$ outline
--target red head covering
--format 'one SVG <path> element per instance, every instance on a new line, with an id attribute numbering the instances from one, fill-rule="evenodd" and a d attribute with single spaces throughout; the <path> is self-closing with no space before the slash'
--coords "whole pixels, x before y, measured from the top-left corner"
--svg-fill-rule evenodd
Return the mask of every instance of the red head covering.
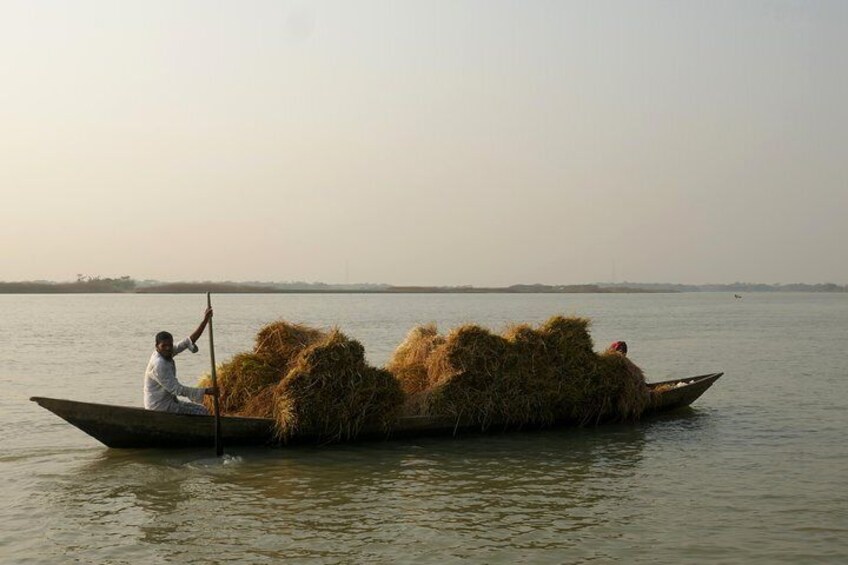
<path id="1" fill-rule="evenodd" d="M 626 355 L 628 350 L 626 342 L 622 341 L 615 341 L 610 345 L 609 350 L 621 353 Z"/>

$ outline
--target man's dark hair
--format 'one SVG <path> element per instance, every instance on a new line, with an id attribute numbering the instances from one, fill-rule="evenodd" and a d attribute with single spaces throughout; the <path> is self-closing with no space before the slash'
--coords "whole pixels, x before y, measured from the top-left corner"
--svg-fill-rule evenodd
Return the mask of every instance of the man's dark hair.
<path id="1" fill-rule="evenodd" d="M 173 338 L 172 334 L 166 331 L 161 331 L 156 334 L 155 339 L 156 346 L 157 345 L 165 341 L 169 341 L 173 342 Z"/>

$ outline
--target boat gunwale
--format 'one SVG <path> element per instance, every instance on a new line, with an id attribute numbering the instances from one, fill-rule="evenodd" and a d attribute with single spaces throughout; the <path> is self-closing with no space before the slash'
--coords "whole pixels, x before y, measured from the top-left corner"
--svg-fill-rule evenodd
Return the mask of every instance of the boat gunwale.
<path id="1" fill-rule="evenodd" d="M 724 372 L 717 372 L 680 379 L 680 378 L 657 382 L 647 383 L 647 386 L 652 390 L 659 386 L 678 383 L 682 382 L 686 384 L 678 388 L 681 389 L 688 386 L 692 386 L 703 382 L 707 380 L 711 380 L 714 381 L 723 376 Z"/>
<path id="2" fill-rule="evenodd" d="M 43 402 L 51 403 L 58 402 L 80 406 L 84 405 L 102 409 L 117 409 L 138 414 L 149 413 L 188 418 L 215 418 L 211 415 L 204 415 L 184 414 L 152 410 L 141 407 L 119 405 L 37 396 L 32 396 L 30 400 L 51 411 Z M 720 372 L 707 374 L 681 379 L 676 379 L 646 384 L 653 394 L 663 394 L 671 391 L 681 391 L 688 387 L 703 383 L 708 380 L 715 381 L 724 374 Z M 416 422 L 454 420 L 447 416 L 415 415 L 411 416 L 402 416 L 398 419 L 398 423 L 405 422 Z M 236 423 L 242 422 L 246 423 L 253 422 L 272 423 L 276 421 L 271 418 L 261 418 L 226 415 L 221 415 L 220 418 Z M 682 383 L 686 384 L 669 390 L 655 392 L 654 388 L 664 385 Z"/>

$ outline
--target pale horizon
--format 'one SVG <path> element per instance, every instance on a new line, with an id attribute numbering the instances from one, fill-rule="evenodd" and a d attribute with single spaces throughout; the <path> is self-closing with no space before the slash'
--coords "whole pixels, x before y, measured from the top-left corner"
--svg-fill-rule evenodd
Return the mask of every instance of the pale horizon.
<path id="1" fill-rule="evenodd" d="M 0 68 L 4 69 L 0 126 L 0 281 L 73 280 L 77 274 L 168 281 L 301 281 L 436 286 L 628 282 L 696 284 L 765 283 L 848 284 L 848 153 L 848 3 L 795 1 L 768 2 L 357 2 L 265 2 L 210 4 L 203 2 L 5 2 L 0 5 Z"/>

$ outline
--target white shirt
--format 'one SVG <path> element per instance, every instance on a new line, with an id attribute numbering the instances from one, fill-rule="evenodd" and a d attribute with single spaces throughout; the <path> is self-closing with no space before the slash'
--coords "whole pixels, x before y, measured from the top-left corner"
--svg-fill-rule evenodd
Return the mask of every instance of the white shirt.
<path id="1" fill-rule="evenodd" d="M 145 373 L 144 384 L 144 407 L 151 410 L 164 411 L 177 411 L 179 402 L 177 396 L 185 397 L 197 403 L 202 403 L 205 388 L 188 387 L 179 383 L 176 376 L 176 366 L 172 358 L 167 360 L 158 351 L 154 351 L 150 359 Z M 196 354 L 198 347 L 187 337 L 173 346 L 173 357 L 187 349 Z"/>

